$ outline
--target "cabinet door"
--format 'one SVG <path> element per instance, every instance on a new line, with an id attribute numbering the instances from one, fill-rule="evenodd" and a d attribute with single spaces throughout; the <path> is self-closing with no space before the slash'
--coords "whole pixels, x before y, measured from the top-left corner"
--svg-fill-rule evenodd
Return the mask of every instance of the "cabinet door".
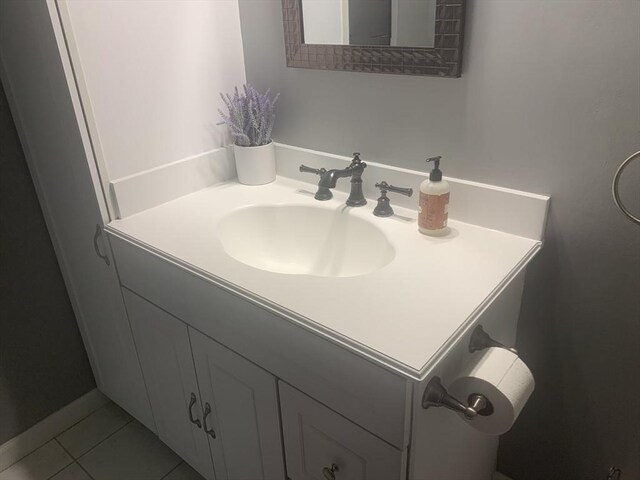
<path id="1" fill-rule="evenodd" d="M 155 420 L 159 437 L 202 475 L 208 478 L 214 478 L 210 450 L 202 425 L 203 420 L 200 399 L 191 351 L 187 326 L 177 319 L 138 296 L 127 290 L 123 290 L 125 301 L 132 326 Z"/>
<path id="2" fill-rule="evenodd" d="M 350 480 L 398 480 L 402 478 L 406 469 L 404 452 L 398 450 L 314 400 L 284 383 L 280 381 L 280 395 L 284 441 L 288 474 L 291 480 L 317 480 L 321 479 Z"/>
<path id="3" fill-rule="evenodd" d="M 11 109 L 52 241 L 99 389 L 151 429 L 155 429 L 129 323 L 126 315 L 114 262 L 105 239 L 101 237 L 103 220 L 109 220 L 97 176 L 76 92 L 69 89 L 73 81 L 64 44 L 53 2 L 0 2 L 0 71 Z"/>
<path id="4" fill-rule="evenodd" d="M 209 436 L 217 480 L 281 480 L 285 478 L 277 395 L 277 385 L 275 377 L 218 343 L 190 328 L 190 334 L 199 385 L 206 411 L 211 410 L 204 425 L 212 432 Z"/>

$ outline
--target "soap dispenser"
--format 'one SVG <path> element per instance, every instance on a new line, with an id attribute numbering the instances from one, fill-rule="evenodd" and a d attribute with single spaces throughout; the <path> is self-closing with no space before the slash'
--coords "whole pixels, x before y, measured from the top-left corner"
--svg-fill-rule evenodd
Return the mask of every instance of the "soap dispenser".
<path id="1" fill-rule="evenodd" d="M 450 192 L 449 184 L 446 180 L 442 180 L 442 173 L 439 167 L 440 163 L 442 157 L 438 156 L 425 160 L 429 163 L 433 161 L 434 167 L 430 173 L 429 179 L 423 181 L 420 186 L 420 190 L 418 222 L 419 231 L 424 234 L 434 236 L 447 234 L 448 207 Z"/>

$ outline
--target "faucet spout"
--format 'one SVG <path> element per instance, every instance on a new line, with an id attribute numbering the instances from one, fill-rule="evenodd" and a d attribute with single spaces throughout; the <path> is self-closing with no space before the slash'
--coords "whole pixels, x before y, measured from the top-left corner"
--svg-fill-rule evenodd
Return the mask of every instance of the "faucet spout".
<path id="1" fill-rule="evenodd" d="M 331 188 L 335 188 L 337 184 L 337 180 L 340 178 L 350 177 L 353 172 L 353 168 L 350 166 L 342 170 L 337 169 L 333 169 L 329 170 L 322 174 L 320 180 L 318 184 L 320 187 Z"/>

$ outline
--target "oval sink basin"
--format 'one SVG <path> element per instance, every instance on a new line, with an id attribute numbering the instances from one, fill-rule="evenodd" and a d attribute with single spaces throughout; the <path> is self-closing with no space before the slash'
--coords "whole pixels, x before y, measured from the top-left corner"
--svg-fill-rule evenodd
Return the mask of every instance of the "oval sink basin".
<path id="1" fill-rule="evenodd" d="M 306 275 L 325 277 L 349 277 L 363 275 L 373 272 L 387 265 L 395 257 L 395 250 L 382 231 L 370 222 L 350 215 L 348 209 L 331 210 L 325 208 L 289 205 L 250 206 L 233 212 L 221 220 L 218 232 L 219 238 L 226 253 L 240 262 L 259 269 L 283 274 Z"/>

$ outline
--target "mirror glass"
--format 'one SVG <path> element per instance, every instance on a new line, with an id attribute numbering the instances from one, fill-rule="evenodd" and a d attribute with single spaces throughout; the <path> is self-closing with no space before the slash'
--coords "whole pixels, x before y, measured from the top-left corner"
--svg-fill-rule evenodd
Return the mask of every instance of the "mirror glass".
<path id="1" fill-rule="evenodd" d="M 303 43 L 308 44 L 353 45 L 380 45 L 406 47 L 434 47 L 436 0 L 301 0 L 303 27 Z"/>

